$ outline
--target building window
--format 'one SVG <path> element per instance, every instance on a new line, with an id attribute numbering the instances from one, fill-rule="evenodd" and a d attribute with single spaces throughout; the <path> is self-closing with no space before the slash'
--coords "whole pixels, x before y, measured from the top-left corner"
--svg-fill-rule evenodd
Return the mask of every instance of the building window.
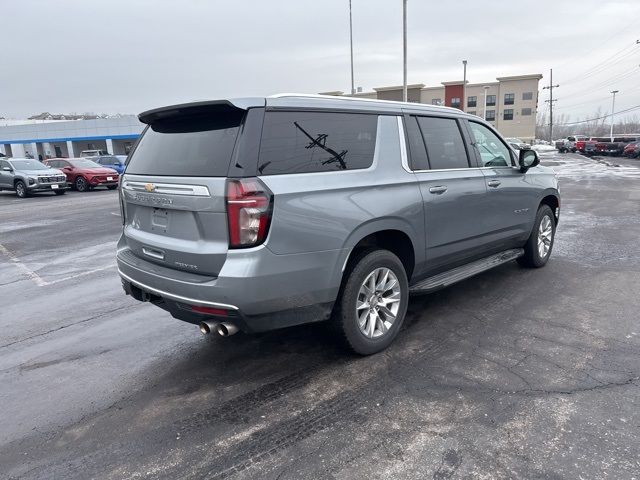
<path id="1" fill-rule="evenodd" d="M 513 93 L 506 93 L 504 96 L 504 104 L 507 105 L 512 105 L 514 104 L 515 96 Z"/>
<path id="2" fill-rule="evenodd" d="M 503 120 L 513 120 L 513 109 L 505 109 L 503 112 Z"/>
<path id="3" fill-rule="evenodd" d="M 522 100 L 532 100 L 533 98 L 533 92 L 523 92 L 522 96 Z"/>
<path id="4" fill-rule="evenodd" d="M 496 104 L 496 95 L 487 95 L 486 100 L 487 98 L 486 102 L 487 106 L 495 106 Z"/>
<path id="5" fill-rule="evenodd" d="M 532 113 L 532 109 L 530 108 L 522 108 L 521 114 L 523 115 L 521 116 L 531 116 Z"/>
<path id="6" fill-rule="evenodd" d="M 453 97 L 451 100 L 451 107 L 456 108 L 460 108 L 461 104 L 461 99 L 458 97 Z"/>
<path id="7" fill-rule="evenodd" d="M 432 99 L 431 104 L 434 105 L 442 105 L 442 102 L 440 98 L 434 98 L 436 99 Z"/>
<path id="8" fill-rule="evenodd" d="M 495 121 L 495 110 L 487 110 L 485 116 L 485 120 L 490 121 Z M 495 96 L 494 97 L 495 99 Z"/>
<path id="9" fill-rule="evenodd" d="M 467 113 L 471 114 L 472 115 L 477 115 L 476 111 L 468 111 Z"/>
<path id="10" fill-rule="evenodd" d="M 467 107 L 476 107 L 477 105 L 477 97 L 475 96 L 469 96 L 468 98 Z"/>

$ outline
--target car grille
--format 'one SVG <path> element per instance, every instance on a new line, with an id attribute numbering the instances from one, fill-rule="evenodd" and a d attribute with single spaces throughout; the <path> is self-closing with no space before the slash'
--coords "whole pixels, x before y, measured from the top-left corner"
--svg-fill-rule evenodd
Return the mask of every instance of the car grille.
<path id="1" fill-rule="evenodd" d="M 58 176 L 39 176 L 38 178 L 38 182 L 41 183 L 52 183 L 61 182 L 66 180 L 66 177 L 62 175 Z"/>

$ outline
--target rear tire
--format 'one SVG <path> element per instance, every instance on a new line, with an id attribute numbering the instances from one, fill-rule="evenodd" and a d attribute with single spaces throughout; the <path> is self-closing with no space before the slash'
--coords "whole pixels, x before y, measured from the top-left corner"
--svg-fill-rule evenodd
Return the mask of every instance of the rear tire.
<path id="1" fill-rule="evenodd" d="M 517 259 L 518 263 L 522 266 L 532 268 L 539 268 L 545 266 L 551 254 L 555 237 L 556 224 L 554 215 L 552 209 L 547 205 L 541 205 L 538 210 L 531 234 L 524 248 L 525 254 Z"/>
<path id="2" fill-rule="evenodd" d="M 27 188 L 24 182 L 20 180 L 19 180 L 15 183 L 15 187 L 16 195 L 19 198 L 25 198 L 29 196 L 29 193 Z"/>
<path id="3" fill-rule="evenodd" d="M 355 258 L 345 276 L 332 318 L 333 323 L 346 345 L 355 352 L 361 355 L 371 355 L 388 347 L 396 337 L 402 325 L 407 309 L 409 294 L 408 282 L 404 266 L 397 256 L 387 250 L 377 249 L 362 252 Z"/>
<path id="4" fill-rule="evenodd" d="M 78 176 L 75 181 L 74 185 L 77 191 L 81 192 L 85 192 L 88 190 L 89 186 L 87 182 L 82 176 Z"/>

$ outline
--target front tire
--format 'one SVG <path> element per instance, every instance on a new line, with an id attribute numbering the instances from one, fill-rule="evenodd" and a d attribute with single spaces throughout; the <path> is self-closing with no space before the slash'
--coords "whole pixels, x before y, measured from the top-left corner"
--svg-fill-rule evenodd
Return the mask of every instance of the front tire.
<path id="1" fill-rule="evenodd" d="M 360 253 L 355 259 L 347 273 L 337 302 L 332 321 L 346 344 L 353 351 L 361 355 L 368 355 L 376 353 L 388 347 L 398 334 L 406 313 L 409 295 L 408 280 L 403 264 L 396 255 L 386 250 L 371 250 Z"/>
<path id="2" fill-rule="evenodd" d="M 517 260 L 520 265 L 531 268 L 539 268 L 545 266 L 551 254 L 555 237 L 556 224 L 554 215 L 552 209 L 547 205 L 541 205 L 538 210 L 531 234 L 524 248 L 525 252 L 523 256 L 519 257 Z"/>
<path id="3" fill-rule="evenodd" d="M 86 180 L 82 176 L 78 176 L 75 181 L 74 184 L 77 191 L 81 192 L 85 192 L 87 191 L 89 186 Z"/>
<path id="4" fill-rule="evenodd" d="M 15 187 L 16 195 L 19 198 L 25 198 L 29 196 L 29 194 L 26 186 L 24 182 L 20 180 L 15 183 Z"/>

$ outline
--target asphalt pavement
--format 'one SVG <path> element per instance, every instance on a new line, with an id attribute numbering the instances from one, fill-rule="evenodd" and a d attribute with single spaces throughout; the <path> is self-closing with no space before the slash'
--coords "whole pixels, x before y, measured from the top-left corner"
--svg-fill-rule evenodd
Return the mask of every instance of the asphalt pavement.
<path id="1" fill-rule="evenodd" d="M 381 354 L 364 358 L 351 355 L 334 343 L 330 332 L 320 324 L 250 336 L 239 334 L 227 339 L 201 336 L 196 327 L 173 319 L 164 311 L 124 296 L 114 264 L 114 250 L 121 226 L 116 192 L 98 191 L 18 200 L 12 193 L 0 192 L 0 478 L 135 478 L 328 479 L 451 478 L 640 479 L 640 161 L 619 162 L 619 167 L 571 154 L 543 153 L 543 163 L 555 167 L 561 180 L 562 212 L 552 257 L 545 269 L 525 270 L 513 262 L 436 293 L 412 299 L 404 328 L 392 346 Z"/>

